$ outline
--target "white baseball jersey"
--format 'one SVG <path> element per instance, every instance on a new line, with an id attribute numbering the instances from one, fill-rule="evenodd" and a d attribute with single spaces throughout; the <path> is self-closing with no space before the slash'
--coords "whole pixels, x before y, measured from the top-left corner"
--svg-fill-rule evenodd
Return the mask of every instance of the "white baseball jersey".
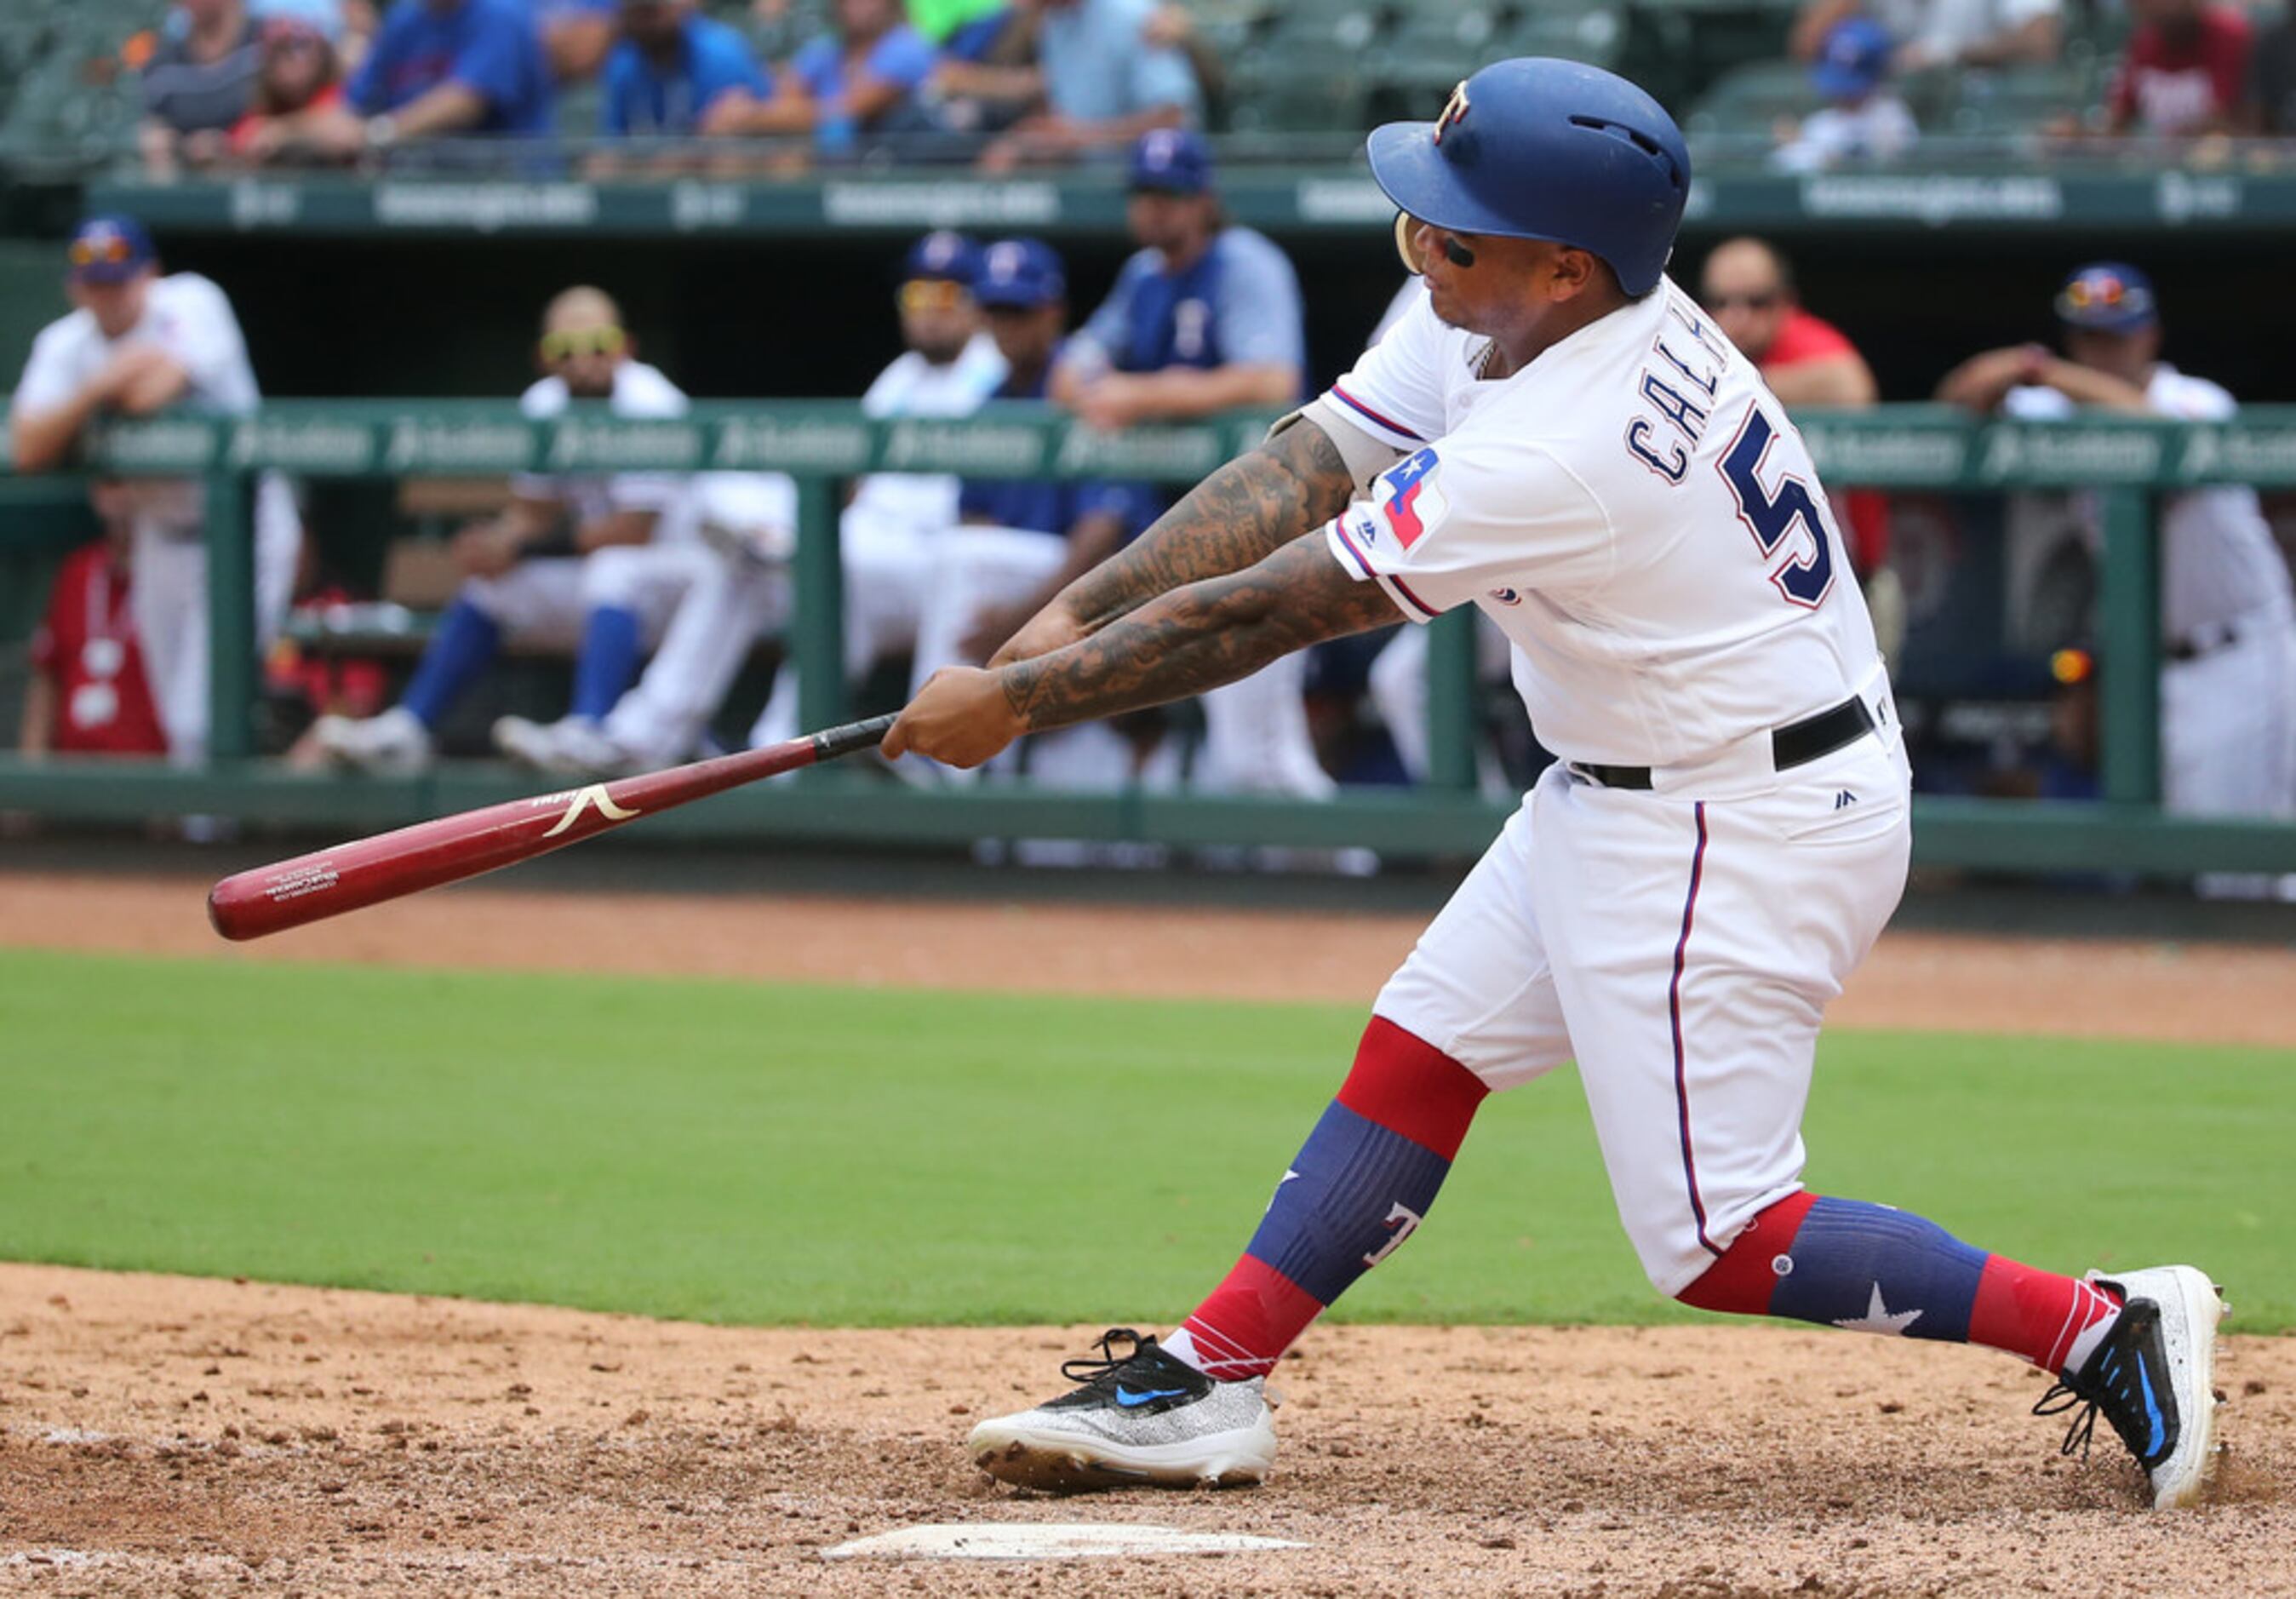
<path id="1" fill-rule="evenodd" d="M 865 393 L 860 403 L 865 414 L 874 417 L 960 417 L 972 414 L 1005 379 L 1009 367 L 991 338 L 984 332 L 974 335 L 954 362 L 936 365 L 914 350 L 906 351 L 889 365 Z M 865 513 L 936 531 L 955 521 L 959 480 L 946 474 L 873 473 L 860 480 L 851 504 Z"/>
<path id="2" fill-rule="evenodd" d="M 1491 341 L 1444 324 L 1423 299 L 1313 408 L 1318 424 L 1350 426 L 1406 455 L 1325 530 L 1331 551 L 1353 573 L 1380 582 L 1407 618 L 1423 622 L 1460 603 L 1477 603 L 1514 644 L 1515 681 L 1542 742 L 1567 761 L 1677 767 L 1828 708 L 1865 689 L 1881 665 L 1872 627 L 1806 446 L 1752 366 L 1673 283 L 1563 339 L 1515 374 L 1490 381 L 1480 375 Z"/>
<path id="3" fill-rule="evenodd" d="M 1473 603 L 1509 636 L 1516 682 L 1543 742 L 1568 761 L 1654 767 L 1650 788 L 1607 785 L 1557 762 L 1543 773 L 1506 828 L 1382 992 L 1374 1011 L 1501 1090 L 1576 1060 L 1623 1223 L 1652 1281 L 1670 1295 L 1698 1277 L 1751 1218 L 1798 1186 L 1804 1157 L 1799 1129 L 1821 1016 L 1895 906 L 1907 865 L 1910 778 L 1869 619 L 1804 445 L 1753 368 L 1671 283 L 1558 342 L 1512 377 L 1483 379 L 1488 340 L 1444 326 L 1423 298 L 1309 412 L 1357 462 L 1367 439 L 1404 455 L 1324 534 L 1332 555 L 1417 620 Z M 1767 734 L 1857 695 L 1866 703 L 1873 734 L 1778 772 Z"/>
<path id="4" fill-rule="evenodd" d="M 2292 610 L 2291 580 L 2253 488 L 2229 485 L 2194 490 L 2166 498 L 2161 525 L 2163 573 L 2161 608 L 2163 636 L 2172 642 L 2197 639 L 2251 612 L 2284 616 Z M 2160 415 L 2195 421 L 2223 421 L 2236 415 L 2237 403 L 2223 387 L 2160 363 L 2146 387 L 2146 404 Z M 2004 399 L 2004 413 L 2028 420 L 2073 417 L 2079 409 L 2067 396 L 2050 387 L 2013 388 Z"/>
<path id="5" fill-rule="evenodd" d="M 143 318 L 116 339 L 107 337 L 90 311 L 78 308 L 49 325 L 37 336 L 12 404 L 18 412 L 47 410 L 68 400 L 101 370 L 120 347 L 134 344 L 156 345 L 184 369 L 190 382 L 184 403 L 194 409 L 235 415 L 254 410 L 261 396 L 234 311 L 221 288 L 198 274 L 180 273 L 157 278 L 149 286 Z M 137 484 L 140 513 L 176 533 L 189 534 L 198 529 L 204 501 L 197 480 L 146 480 Z"/>
<path id="6" fill-rule="evenodd" d="M 580 474 L 520 474 L 512 480 L 513 489 L 523 497 L 564 501 L 577 522 L 586 522 L 622 511 L 652 511 L 662 516 L 654 531 L 658 540 L 690 532 L 690 519 L 681 514 L 687 496 L 688 479 L 677 473 L 627 472 L 609 475 Z M 629 359 L 618 366 L 608 406 L 614 415 L 631 418 L 674 418 L 685 415 L 690 406 L 687 396 L 658 368 Z M 521 413 L 539 421 L 564 414 L 571 399 L 564 379 L 551 374 L 530 385 L 520 397 Z"/>

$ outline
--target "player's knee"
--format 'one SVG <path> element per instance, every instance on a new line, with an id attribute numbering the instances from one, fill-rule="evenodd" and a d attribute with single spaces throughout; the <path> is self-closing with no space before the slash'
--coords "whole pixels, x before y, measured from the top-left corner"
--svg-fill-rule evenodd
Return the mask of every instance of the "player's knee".
<path id="1" fill-rule="evenodd" d="M 634 608 L 639 587 L 640 566 L 636 547 L 610 546 L 594 552 L 582 564 L 581 597 L 586 610 L 607 606 Z"/>

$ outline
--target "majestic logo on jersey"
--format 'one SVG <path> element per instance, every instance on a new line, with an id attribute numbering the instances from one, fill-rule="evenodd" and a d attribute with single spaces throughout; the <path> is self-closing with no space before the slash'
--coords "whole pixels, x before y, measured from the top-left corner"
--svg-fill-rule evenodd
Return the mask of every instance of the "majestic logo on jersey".
<path id="1" fill-rule="evenodd" d="M 642 814 L 637 808 L 624 808 L 611 800 L 605 784 L 596 783 L 566 795 L 545 796 L 537 805 L 552 803 L 562 798 L 571 798 L 564 814 L 542 837 L 545 839 L 556 837 L 569 831 L 586 809 L 594 806 L 600 816 L 610 823 L 625 821 Z"/>
<path id="2" fill-rule="evenodd" d="M 1421 448 L 1381 476 L 1377 500 L 1400 545 L 1406 550 L 1440 521 L 1447 510 L 1447 503 L 1436 487 L 1435 475 L 1440 463 L 1433 448 Z"/>
<path id="3" fill-rule="evenodd" d="M 1489 597 L 1501 604 L 1514 606 L 1521 603 L 1522 594 L 1512 586 L 1502 586 L 1489 591 Z"/>
<path id="4" fill-rule="evenodd" d="M 1471 108 L 1465 80 L 1462 80 L 1456 86 L 1436 123 L 1433 133 L 1433 143 L 1439 147 L 1447 130 L 1464 120 Z"/>

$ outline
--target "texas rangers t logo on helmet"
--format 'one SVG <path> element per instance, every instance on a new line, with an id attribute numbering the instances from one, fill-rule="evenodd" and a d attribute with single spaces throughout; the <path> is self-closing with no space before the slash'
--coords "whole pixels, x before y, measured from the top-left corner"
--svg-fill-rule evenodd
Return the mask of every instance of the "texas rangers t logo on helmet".
<path id="1" fill-rule="evenodd" d="M 1447 129 L 1464 119 L 1470 109 L 1466 81 L 1463 79 L 1455 87 L 1434 127 L 1433 143 L 1439 146 Z"/>

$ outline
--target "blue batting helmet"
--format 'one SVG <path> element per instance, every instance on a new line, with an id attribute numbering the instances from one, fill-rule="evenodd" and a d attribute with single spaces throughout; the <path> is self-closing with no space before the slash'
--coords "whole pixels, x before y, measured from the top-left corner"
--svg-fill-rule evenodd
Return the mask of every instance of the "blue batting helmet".
<path id="1" fill-rule="evenodd" d="M 1533 57 L 1496 62 L 1460 84 L 1437 121 L 1390 123 L 1373 130 L 1366 146 L 1373 176 L 1390 199 L 1407 215 L 1446 231 L 1539 239 L 1586 250 L 1609 263 L 1628 294 L 1640 296 L 1655 286 L 1670 253 L 1689 188 L 1690 160 L 1681 133 L 1669 115 L 1644 91 L 1614 74 L 1574 62 Z"/>

